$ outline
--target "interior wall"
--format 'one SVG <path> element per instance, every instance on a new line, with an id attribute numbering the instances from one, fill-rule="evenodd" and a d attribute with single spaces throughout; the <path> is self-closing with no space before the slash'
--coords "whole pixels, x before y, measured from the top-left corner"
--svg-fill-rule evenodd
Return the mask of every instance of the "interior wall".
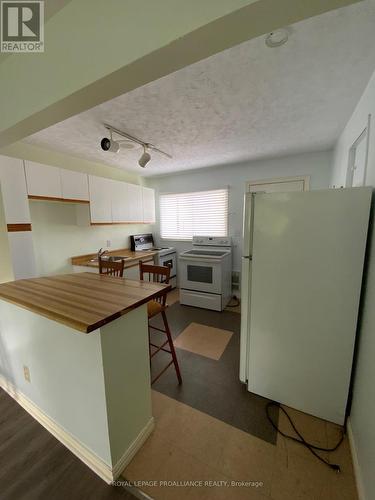
<path id="1" fill-rule="evenodd" d="M 101 163 L 97 163 L 78 158 L 65 154 L 31 145 L 21 141 L 0 149 L 0 154 L 16 158 L 38 162 L 44 164 L 81 172 L 89 174 L 137 184 L 142 184 L 142 178 L 119 168 L 112 167 Z"/>
<path id="2" fill-rule="evenodd" d="M 43 275 L 73 272 L 69 259 L 73 256 L 88 253 L 95 253 L 100 247 L 107 248 L 107 240 L 111 242 L 111 249 L 130 247 L 129 235 L 145 232 L 152 232 L 151 225 L 139 224 L 96 226 L 90 226 L 89 219 L 89 207 L 85 205 L 31 200 L 30 205 L 33 241 L 38 275 Z M 1 149 L 1 153 L 14 157 L 99 176 L 136 184 L 142 184 L 143 179 L 135 175 L 120 169 L 101 164 L 83 160 L 67 155 L 20 142 Z M 14 278 L 6 273 L 2 266 L 0 272 L 0 280 L 8 281 Z M 6 255 L 6 247 L 2 232 L 0 232 L 0 249 L 4 248 L 4 255 Z"/>
<path id="3" fill-rule="evenodd" d="M 358 464 L 357 477 L 360 494 L 363 499 L 369 500 L 375 497 L 375 477 L 373 473 L 375 469 L 375 431 L 374 427 L 375 415 L 375 400 L 373 396 L 373 382 L 375 378 L 375 306 L 375 230 L 373 224 L 369 234 L 370 242 L 368 253 L 368 265 L 365 280 L 364 300 L 362 306 L 362 317 L 359 335 L 359 346 L 355 371 L 352 406 L 350 419 Z M 368 115 L 372 114 L 366 177 L 366 184 L 375 187 L 375 79 L 374 73 L 363 95 L 337 143 L 334 154 L 334 162 L 332 183 L 338 186 L 345 185 L 349 148 L 367 125 Z"/>
<path id="4" fill-rule="evenodd" d="M 0 188 L 0 254 L 1 258 L 0 267 L 0 284 L 8 281 L 12 281 L 14 278 L 13 274 L 11 257 L 9 245 L 8 235 L 6 222 L 1 190 L 1 185 Z"/>
<path id="5" fill-rule="evenodd" d="M 73 272 L 70 260 L 72 256 L 94 253 L 101 247 L 107 248 L 107 239 L 112 243 L 110 249 L 130 248 L 130 235 L 139 233 L 152 231 L 152 226 L 144 224 L 89 226 L 89 207 L 85 205 L 32 200 L 30 206 L 36 263 L 38 275 L 46 275 Z M 83 226 L 81 220 L 85 220 L 85 224 Z"/>
<path id="6" fill-rule="evenodd" d="M 232 238 L 233 246 L 233 270 L 240 271 L 241 264 L 243 201 L 247 181 L 306 175 L 311 175 L 310 189 L 328 188 L 331 177 L 331 166 L 332 156 L 331 152 L 315 152 L 268 160 L 255 161 L 247 163 L 222 166 L 196 170 L 178 174 L 147 178 L 145 182 L 156 190 L 156 222 L 154 230 L 159 244 L 175 246 L 179 252 L 191 248 L 191 242 L 185 242 L 160 240 L 159 215 L 159 205 L 158 198 L 160 193 L 173 192 L 185 192 L 220 188 L 229 186 L 229 234 Z"/>

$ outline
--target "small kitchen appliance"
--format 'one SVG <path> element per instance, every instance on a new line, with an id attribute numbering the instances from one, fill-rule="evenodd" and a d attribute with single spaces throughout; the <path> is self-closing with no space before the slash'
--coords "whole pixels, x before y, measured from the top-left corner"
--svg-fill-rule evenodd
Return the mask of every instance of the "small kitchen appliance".
<path id="1" fill-rule="evenodd" d="M 151 233 L 146 233 L 142 234 L 134 235 L 130 236 L 131 248 L 132 251 L 139 252 L 153 251 L 156 252 L 154 259 L 155 265 L 164 266 L 169 266 L 171 270 L 170 279 L 171 288 L 175 288 L 177 283 L 176 278 L 177 272 L 176 251 L 174 247 L 159 247 L 155 246 L 153 236 Z"/>

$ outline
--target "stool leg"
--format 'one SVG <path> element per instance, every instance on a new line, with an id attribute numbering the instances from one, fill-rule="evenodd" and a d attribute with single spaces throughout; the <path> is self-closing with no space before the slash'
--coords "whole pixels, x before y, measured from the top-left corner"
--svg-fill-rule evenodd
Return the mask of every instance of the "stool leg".
<path id="1" fill-rule="evenodd" d="M 182 379 L 176 354 L 175 351 L 171 334 L 165 311 L 162 311 L 162 315 L 165 328 L 165 330 L 168 340 L 176 372 L 179 384 L 183 383 L 182 382 Z"/>

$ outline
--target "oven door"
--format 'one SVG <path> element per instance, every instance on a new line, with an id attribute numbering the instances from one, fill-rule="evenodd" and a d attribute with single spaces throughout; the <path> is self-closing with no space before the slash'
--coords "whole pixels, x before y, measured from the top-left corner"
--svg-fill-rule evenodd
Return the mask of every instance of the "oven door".
<path id="1" fill-rule="evenodd" d="M 180 287 L 183 289 L 206 292 L 216 294 L 221 294 L 221 285 L 222 279 L 221 262 L 210 259 L 200 259 L 185 257 L 181 254 L 180 259 L 180 270 L 181 274 L 180 279 Z"/>
<path id="2" fill-rule="evenodd" d="M 163 256 L 159 256 L 159 262 L 161 266 L 171 267 L 170 268 L 170 276 L 172 277 L 176 276 L 176 255 L 175 253 L 171 253 Z"/>

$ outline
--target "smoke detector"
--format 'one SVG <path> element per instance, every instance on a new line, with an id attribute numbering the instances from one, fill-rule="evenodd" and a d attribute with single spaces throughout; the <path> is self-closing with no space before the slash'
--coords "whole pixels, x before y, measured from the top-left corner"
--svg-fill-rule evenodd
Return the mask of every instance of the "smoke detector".
<path id="1" fill-rule="evenodd" d="M 269 33 L 266 37 L 265 42 L 267 46 L 271 48 L 278 47 L 284 44 L 288 41 L 289 35 L 288 29 L 282 28 Z"/>

